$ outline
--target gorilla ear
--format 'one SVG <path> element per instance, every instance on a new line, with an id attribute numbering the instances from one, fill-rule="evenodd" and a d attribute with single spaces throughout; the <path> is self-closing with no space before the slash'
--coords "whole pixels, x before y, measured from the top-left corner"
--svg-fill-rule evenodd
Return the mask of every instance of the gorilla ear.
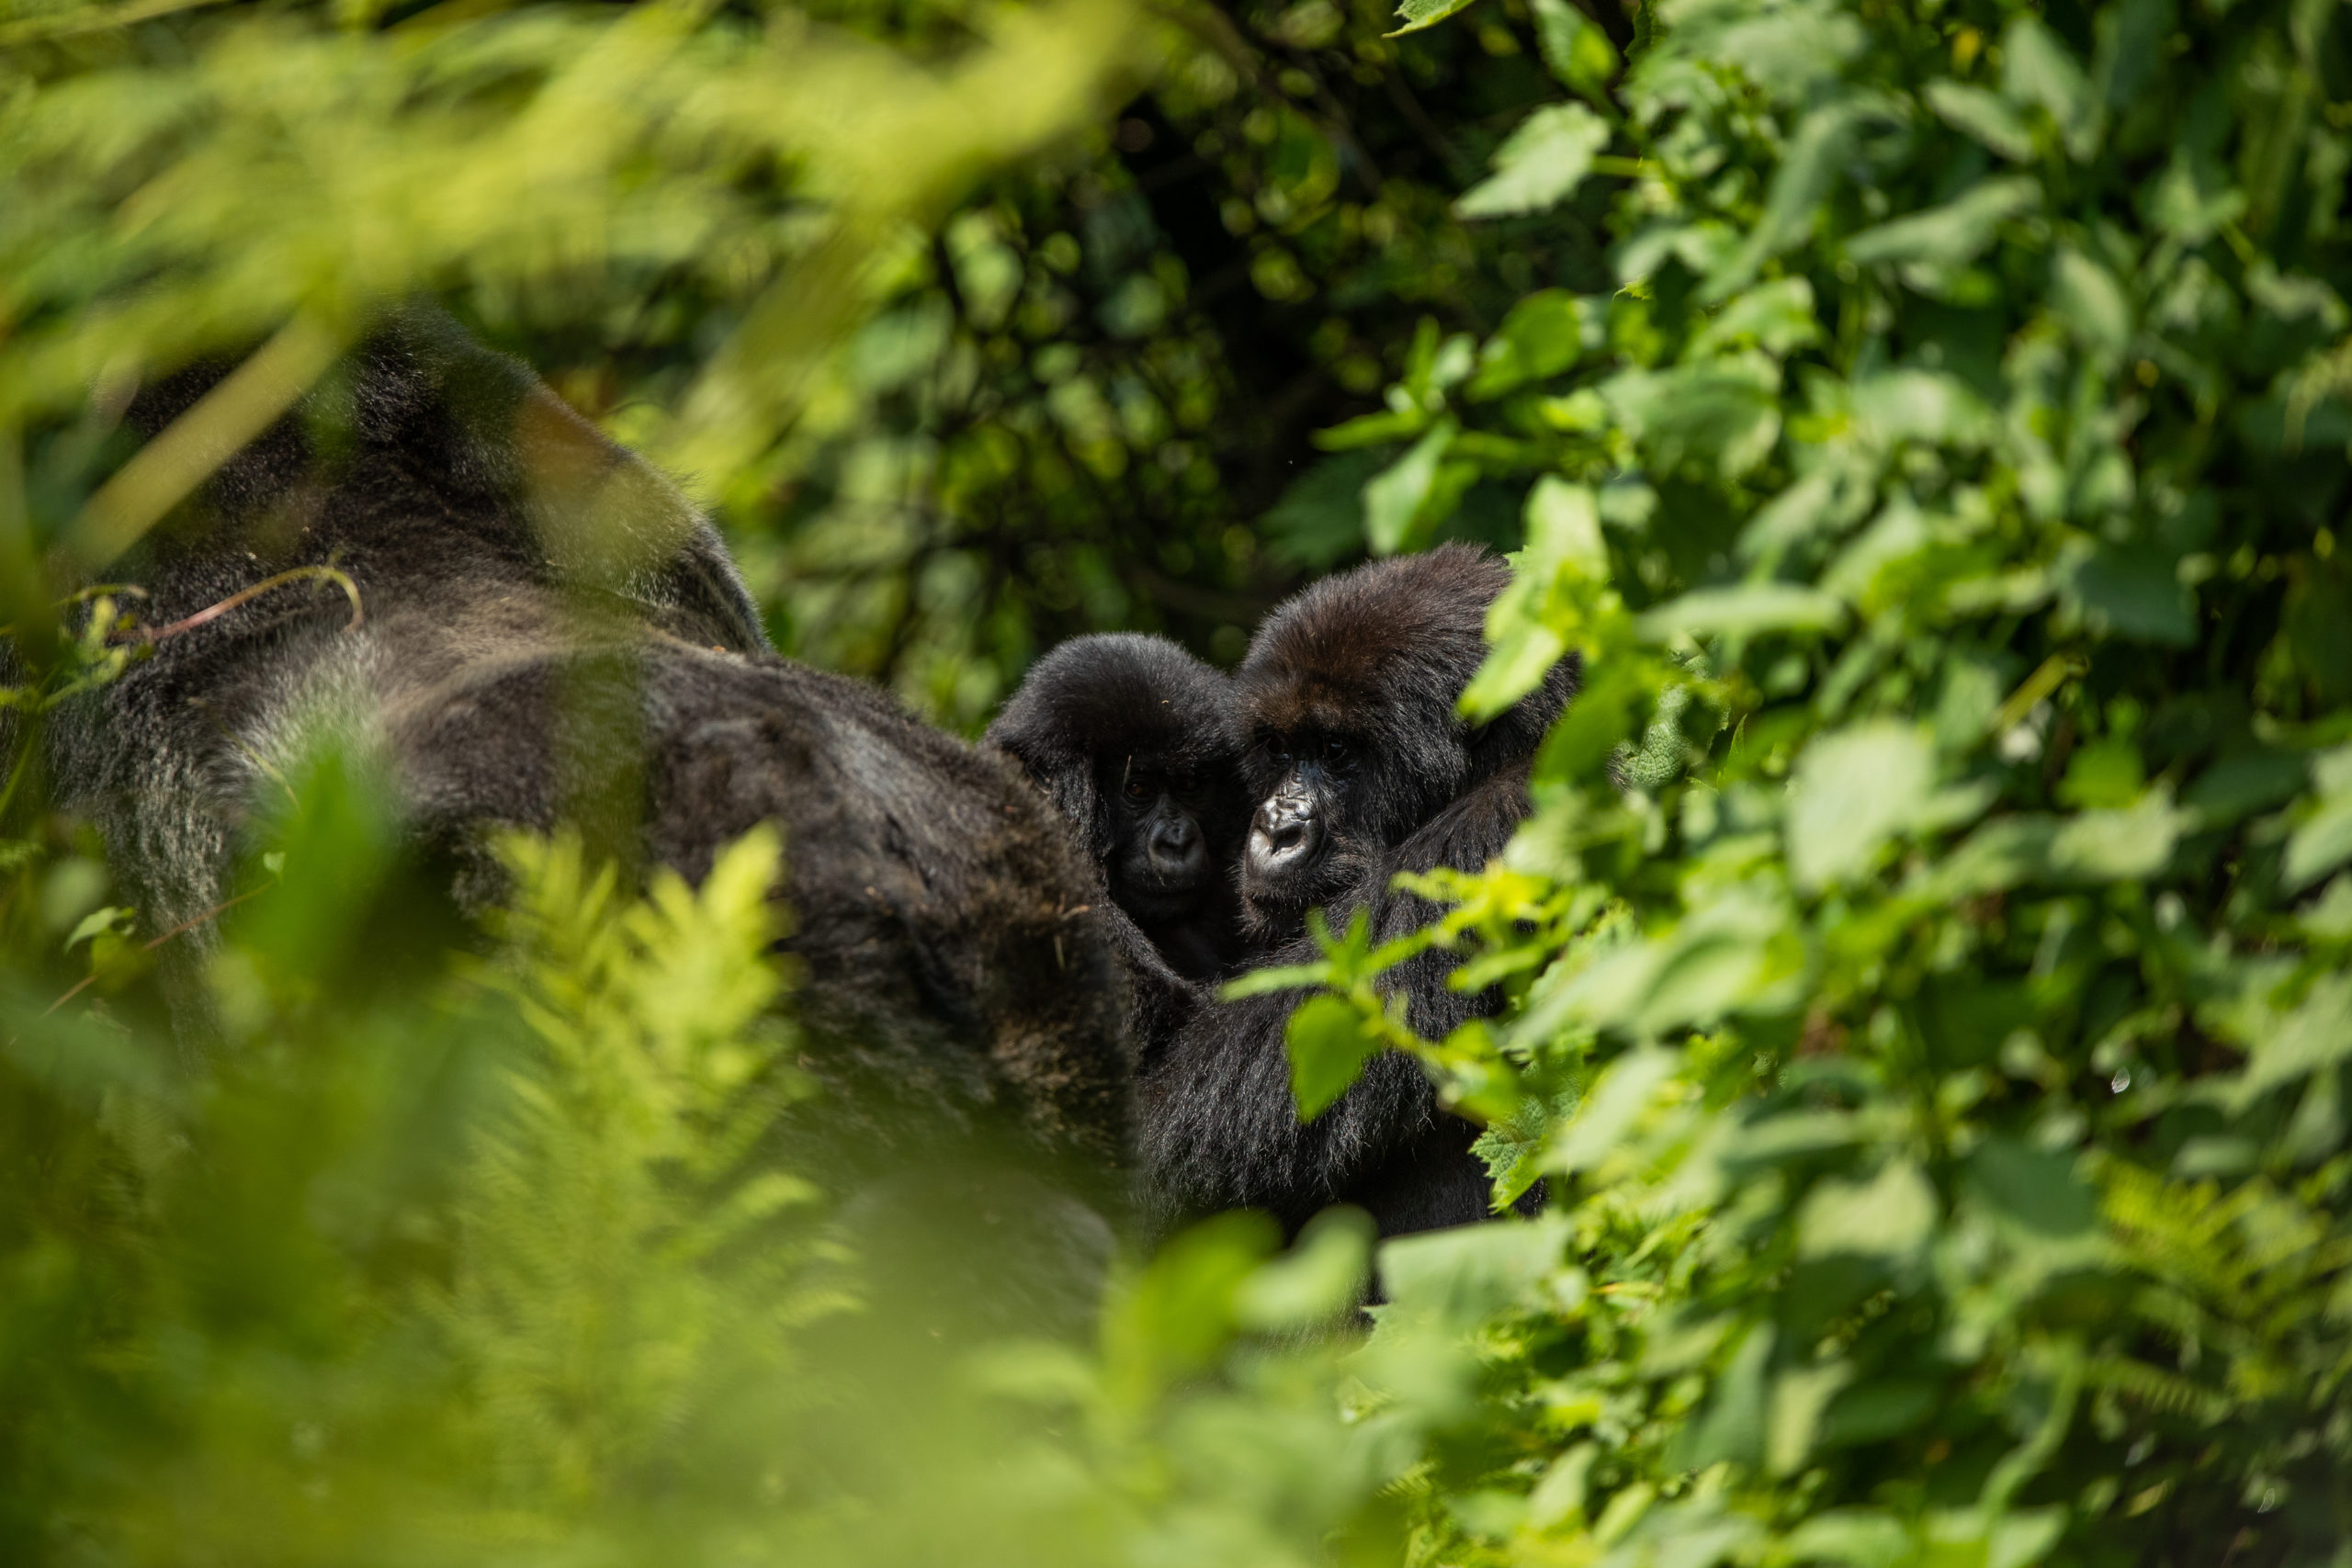
<path id="1" fill-rule="evenodd" d="M 1553 667 L 1538 688 L 1470 737 L 1471 776 L 1475 779 L 1491 776 L 1532 757 L 1580 686 L 1581 656 L 1572 651 Z"/>

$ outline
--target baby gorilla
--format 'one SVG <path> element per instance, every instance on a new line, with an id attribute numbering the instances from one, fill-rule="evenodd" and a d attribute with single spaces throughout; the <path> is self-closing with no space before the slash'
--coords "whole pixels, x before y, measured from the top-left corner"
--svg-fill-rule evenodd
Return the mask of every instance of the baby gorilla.
<path id="1" fill-rule="evenodd" d="M 1232 876 L 1250 812 L 1238 773 L 1240 746 L 1227 679 L 1164 637 L 1112 633 L 1065 640 L 1037 663 L 985 738 L 1020 761 L 1072 827 L 1086 856 L 1101 870 L 1109 900 L 1130 919 L 1151 951 L 1128 953 L 1131 968 L 1152 969 L 1154 957 L 1185 981 L 1206 981 L 1221 976 L 1238 957 L 1238 905 Z"/>

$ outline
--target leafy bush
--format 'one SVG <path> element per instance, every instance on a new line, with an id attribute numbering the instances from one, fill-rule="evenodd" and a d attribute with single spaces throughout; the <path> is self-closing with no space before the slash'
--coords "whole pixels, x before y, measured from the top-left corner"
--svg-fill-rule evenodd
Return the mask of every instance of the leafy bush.
<path id="1" fill-rule="evenodd" d="M 1384 1305 L 1362 1337 L 1336 1317 L 1364 1264 L 1363 1238 L 1334 1215 L 1278 1254 L 1267 1227 L 1233 1216 L 1123 1272 L 1092 1344 L 931 1351 L 769 1134 L 802 1093 L 753 896 L 774 845 L 753 841 L 700 890 L 629 902 L 571 848 L 518 847 L 519 893 L 495 958 L 382 970 L 368 909 L 400 908 L 365 784 L 322 764 L 256 856 L 270 884 L 223 916 L 213 1004 L 242 1048 L 209 1066 L 183 1065 L 141 1010 L 138 953 L 68 825 L 31 822 L 10 859 L 15 977 L 0 1080 L 0 1538 L 11 1561 L 453 1559 L 1977 1564 L 2336 1562 L 2351 1532 L 2352 584 L 2335 532 L 2352 437 L 2352 32 L 2317 0 L 2015 4 L 1678 0 L 1608 32 L 1561 0 L 1408 13 L 1427 30 L 1375 44 L 1343 17 L 1251 14 L 1222 59 L 1260 63 L 1188 99 L 1176 50 L 1150 113 L 1188 136 L 1227 135 L 1261 295 L 1329 318 L 1305 333 L 1334 380 L 1392 381 L 1265 523 L 1297 565 L 1415 547 L 1452 531 L 1522 545 L 1466 700 L 1493 711 L 1572 649 L 1587 689 L 1548 742 L 1532 784 L 1539 808 L 1501 863 L 1428 881 L 1502 1018 L 1424 1043 L 1385 1010 L 1378 976 L 1403 952 L 1337 934 L 1292 1044 L 1303 1100 L 1334 1094 L 1373 1050 L 1410 1049 L 1487 1125 L 1499 1201 L 1548 1183 L 1542 1218 L 1387 1243 Z M 305 271 L 239 269 L 248 227 L 303 226 L 260 199 L 166 209 L 177 224 L 126 229 L 123 196 L 176 143 L 160 127 L 238 48 L 265 71 L 242 103 L 274 147 L 349 120 L 379 176 L 413 118 L 499 115 L 596 60 L 659 98 L 657 119 L 710 101 L 686 89 L 770 67 L 752 28 L 687 30 L 693 73 L 594 43 L 626 22 L 531 9 L 488 28 L 378 32 L 232 14 L 69 45 L 63 23 L 6 22 L 6 423 L 28 432 L 30 533 L 14 528 L 19 639 L 39 624 L 23 564 L 101 491 L 106 403 L 82 411 L 108 351 L 169 359 L 370 288 L 462 285 L 491 299 L 564 269 L 534 246 L 611 236 L 583 297 L 644 288 L 711 323 L 636 365 L 648 389 L 736 362 L 716 345 L 782 270 L 826 252 L 760 202 L 817 202 L 827 154 L 763 130 L 708 126 L 597 169 L 578 213 L 638 214 L 641 227 L 548 226 L 526 181 L 486 230 L 369 250 L 319 224 Z M 1064 266 L 1059 186 L 1012 175 L 947 225 L 946 269 L 845 284 L 838 333 L 807 350 L 853 388 L 860 311 L 890 322 L 957 278 L 971 234 L 1002 247 L 1047 299 Z M 1336 60 L 1450 93 L 1417 111 L 1457 164 L 1359 201 L 1318 169 L 1351 124 L 1325 103 Z M 762 491 L 792 439 L 858 444 L 929 397 L 796 426 L 781 403 L 724 429 L 708 477 L 777 549 L 806 545 Z M 1200 279 L 1161 266 L 1177 309 L 1156 329 L 1085 344 L 1085 366 L 1192 343 L 1210 391 L 1197 431 L 1240 416 Z M 970 405 L 972 451 L 1001 415 L 1021 463 L 960 494 L 961 547 L 986 540 L 989 498 L 1044 483 L 1030 395 Z M 114 665 L 112 605 L 17 692 L 20 709 Z M 910 256 L 974 165 L 937 153 L 941 182 L 885 223 L 872 255 Z M 847 18 L 967 64 L 1011 42 L 975 43 L 961 20 Z M 762 259 L 741 275 L 661 229 L 666 200 L 704 214 Z M 299 57 L 391 85 L 369 118 L 321 94 Z M 1139 558 L 1096 533 L 1102 496 L 1051 514 L 1083 543 L 1058 559 Z M 1378 288 L 1371 212 L 1430 246 Z M 751 146 L 738 183 L 663 188 L 718 146 Z M 1025 358 L 1068 323 L 1047 309 L 1005 334 Z M 1108 80 L 1116 51 L 1058 58 L 1058 81 Z M 938 711 L 986 700 L 952 658 Z"/>

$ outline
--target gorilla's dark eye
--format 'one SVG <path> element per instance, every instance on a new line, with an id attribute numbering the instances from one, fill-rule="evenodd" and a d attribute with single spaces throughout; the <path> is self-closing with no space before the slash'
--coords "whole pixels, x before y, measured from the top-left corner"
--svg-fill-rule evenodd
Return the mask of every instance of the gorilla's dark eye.
<path id="1" fill-rule="evenodd" d="M 1325 761 L 1335 762 L 1343 761 L 1348 757 L 1350 749 L 1346 741 L 1338 738 L 1328 738 L 1321 743 L 1321 757 Z"/>
<path id="2" fill-rule="evenodd" d="M 1128 799 L 1135 801 L 1141 801 L 1148 797 L 1153 792 L 1146 781 L 1138 777 L 1130 776 L 1124 785 L 1124 793 Z"/>
<path id="3" fill-rule="evenodd" d="M 1269 754 L 1272 762 L 1279 767 L 1288 767 L 1293 760 L 1288 744 L 1283 741 L 1276 741 L 1270 744 Z"/>

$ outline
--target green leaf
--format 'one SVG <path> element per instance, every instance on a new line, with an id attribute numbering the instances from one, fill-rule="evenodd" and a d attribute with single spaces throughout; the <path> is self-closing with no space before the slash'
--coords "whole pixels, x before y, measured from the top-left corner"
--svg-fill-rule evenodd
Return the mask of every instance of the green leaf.
<path id="1" fill-rule="evenodd" d="M 2289 889 L 2300 889 L 2352 856 L 2352 745 L 2324 754 L 2312 768 L 2322 795 L 2317 809 L 2296 828 L 2289 840 L 2283 871 L 2284 883 Z"/>
<path id="2" fill-rule="evenodd" d="M 1244 1327 L 1259 1331 L 1291 1329 L 1329 1318 L 1353 1306 L 1361 1295 L 1369 1269 L 1375 1232 L 1369 1216 L 1358 1209 L 1340 1207 L 1324 1211 L 1310 1221 L 1291 1250 L 1263 1264 L 1239 1284 L 1233 1297 L 1236 1319 Z"/>
<path id="3" fill-rule="evenodd" d="M 1470 219 L 1520 214 L 1549 209 L 1572 193 L 1590 170 L 1594 157 L 1608 144 L 1610 126 L 1585 105 L 1571 103 L 1538 107 L 1516 129 L 1495 154 L 1496 173 L 1461 197 L 1454 206 L 1459 216 Z"/>
<path id="4" fill-rule="evenodd" d="M 2010 104 L 1991 91 L 1949 80 L 1929 82 L 1922 95 L 1937 115 L 1953 128 L 1970 135 L 1992 150 L 2015 162 L 2029 162 L 2035 155 L 2030 127 Z"/>
<path id="5" fill-rule="evenodd" d="M 1725 299 L 1747 286 L 1765 261 L 1803 239 L 1819 221 L 1822 207 L 1857 132 L 1874 113 L 1873 107 L 1852 97 L 1840 97 L 1812 110 L 1799 125 L 1770 180 L 1763 212 L 1743 245 L 1706 282 L 1702 297 L 1708 300 Z"/>
<path id="6" fill-rule="evenodd" d="M 1775 631 L 1823 632 L 1838 629 L 1847 620 L 1847 609 L 1836 596 L 1798 583 L 1765 582 L 1724 589 L 1696 590 L 1645 613 L 1636 619 L 1636 630 L 1647 640 L 1660 643 L 1679 635 L 1731 637 L 1749 637 Z"/>
<path id="7" fill-rule="evenodd" d="M 1332 1104 L 1359 1078 L 1365 1065 L 1384 1047 L 1354 1004 L 1340 997 L 1325 995 L 1309 998 L 1294 1011 L 1285 1029 L 1285 1042 L 1291 1063 L 1293 1096 L 1302 1121 L 1311 1121 Z"/>
<path id="8" fill-rule="evenodd" d="M 2098 150 L 2103 118 L 2102 108 L 2083 69 L 2052 30 L 2037 17 L 2024 16 L 2011 24 L 2003 39 L 2003 94 L 2015 103 L 2041 107 L 2051 116 L 2070 155 L 2078 161 L 2089 159 Z"/>
<path id="9" fill-rule="evenodd" d="M 2040 209 L 2042 191 L 2038 182 L 2023 175 L 1984 180 L 1945 205 L 1888 221 L 1851 235 L 1844 243 L 1848 258 L 1862 265 L 1887 263 L 1922 265 L 1945 272 L 1973 260 L 1993 243 L 2002 224 Z"/>
<path id="10" fill-rule="evenodd" d="M 1390 38 L 1402 36 L 1432 27 L 1468 7 L 1475 0 L 1403 0 L 1396 14 L 1406 25 L 1385 35 Z"/>
<path id="11" fill-rule="evenodd" d="M 2096 882 L 2145 879 L 2163 870 L 2189 818 L 2174 807 L 2165 787 L 2158 787 L 2127 810 L 2090 810 L 2064 822 L 2050 840 L 2046 852 L 2049 870 L 2054 879 Z"/>
<path id="12" fill-rule="evenodd" d="M 124 907 L 106 906 L 93 911 L 79 921 L 68 936 L 63 945 L 65 951 L 71 952 L 73 948 L 105 932 L 128 933 L 132 910 Z"/>
<path id="13" fill-rule="evenodd" d="M 1717 1382 L 1714 1396 L 1702 1417 L 1689 1431 L 1688 1450 L 1679 1458 L 1684 1466 L 1696 1470 L 1724 1461 L 1753 1467 L 1763 1458 L 1767 1407 L 1767 1375 L 1776 1336 L 1770 1323 L 1751 1325 Z"/>
<path id="14" fill-rule="evenodd" d="M 2148 547 L 2102 546 L 2083 559 L 2064 581 L 2067 591 L 2091 631 L 2127 640 L 2185 648 L 2197 640 L 2193 593 L 2180 583 L 2174 559 Z"/>
<path id="15" fill-rule="evenodd" d="M 1490 400 L 1532 381 L 1543 380 L 1567 369 L 1600 341 L 1600 312 L 1588 308 L 1584 301 L 1560 289 L 1543 289 L 1520 299 L 1481 351 L 1478 365 L 1464 391 L 1472 400 Z"/>
<path id="16" fill-rule="evenodd" d="M 1785 355 L 1820 342 L 1822 335 L 1811 284 L 1802 276 L 1773 279 L 1732 299 L 1693 338 L 1683 357 L 1689 360 L 1751 342 L 1774 355 Z"/>
<path id="17" fill-rule="evenodd" d="M 1883 846 L 1923 816 L 1935 784 L 1934 755 L 1928 738 L 1914 728 L 1889 721 L 1880 721 L 1815 739 L 1801 754 L 1792 777 L 1786 827 L 1790 871 L 1799 886 L 1815 890 L 1856 876 L 1868 870 Z"/>
<path id="18" fill-rule="evenodd" d="M 1939 1205 L 1933 1187 L 1917 1165 L 1904 1158 L 1892 1158 L 1866 1183 L 1831 1178 L 1818 1182 L 1808 1194 L 1798 1213 L 1798 1254 L 1813 1258 L 1844 1253 L 1894 1258 L 1912 1257 L 1927 1243 L 1939 1216 Z"/>
<path id="19" fill-rule="evenodd" d="M 1363 491 L 1365 536 L 1374 554 L 1393 555 L 1411 544 L 1424 503 L 1430 498 L 1440 462 L 1459 428 L 1450 417 L 1441 420 L 1400 459 L 1365 484 Z"/>
<path id="20" fill-rule="evenodd" d="M 2110 359 L 2121 355 L 2130 344 L 2133 325 L 2130 303 L 2120 283 L 2106 267 L 2076 249 L 2063 249 L 2053 262 L 2050 301 L 2052 310 L 2079 341 Z"/>
<path id="21" fill-rule="evenodd" d="M 1539 1305 L 1546 1299 L 1549 1276 L 1560 1267 L 1567 1233 L 1559 1220 L 1548 1218 L 1537 1221 L 1502 1220 L 1492 1224 L 1438 1230 L 1386 1241 L 1378 1249 L 1378 1269 L 1383 1289 L 1391 1300 L 1410 1310 L 1430 1313 L 1442 1322 L 1466 1325 L 1510 1307 Z"/>
<path id="22" fill-rule="evenodd" d="M 1600 27 L 1565 0 L 1532 0 L 1540 50 L 1547 67 L 1561 83 L 1597 104 L 1605 104 L 1608 85 L 1618 70 L 1618 53 Z"/>

